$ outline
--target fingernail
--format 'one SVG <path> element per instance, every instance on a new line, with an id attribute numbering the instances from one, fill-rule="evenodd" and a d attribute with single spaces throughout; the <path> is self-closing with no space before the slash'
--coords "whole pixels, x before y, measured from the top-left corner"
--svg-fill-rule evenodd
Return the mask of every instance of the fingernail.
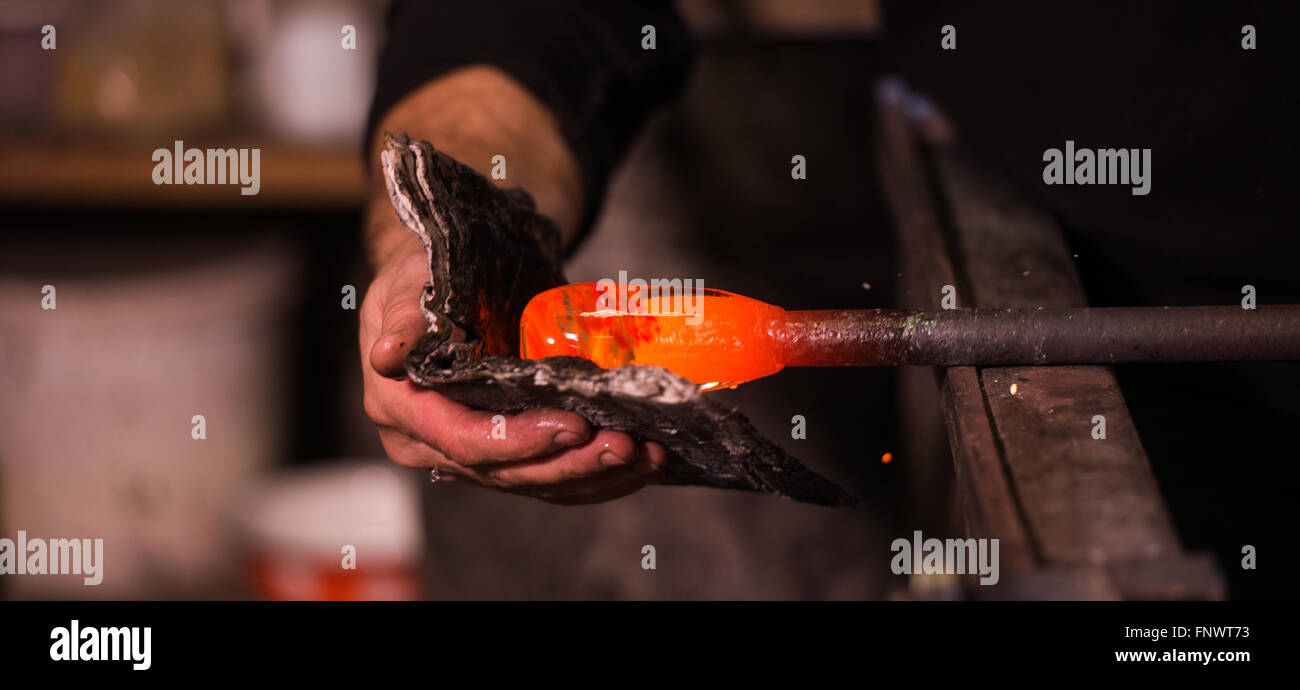
<path id="1" fill-rule="evenodd" d="M 577 445 L 583 441 L 582 437 L 571 431 L 560 431 L 554 436 L 553 441 L 558 445 L 567 447 Z"/>
<path id="2" fill-rule="evenodd" d="M 611 451 L 605 451 L 599 456 L 598 460 L 603 467 L 615 467 L 627 465 L 630 461 Z"/>

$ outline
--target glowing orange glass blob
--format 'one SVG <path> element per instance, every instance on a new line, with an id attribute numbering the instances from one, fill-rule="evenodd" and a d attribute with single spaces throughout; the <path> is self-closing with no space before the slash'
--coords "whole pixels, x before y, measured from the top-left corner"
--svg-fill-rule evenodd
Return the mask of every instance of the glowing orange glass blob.
<path id="1" fill-rule="evenodd" d="M 604 282 L 575 284 L 553 288 L 534 297 L 524 310 L 520 327 L 521 357 L 531 360 L 560 354 L 585 358 L 606 369 L 631 364 L 661 366 L 707 389 L 728 387 L 775 373 L 784 368 L 781 333 L 786 313 L 781 307 L 715 289 L 658 291 L 645 287 Z"/>

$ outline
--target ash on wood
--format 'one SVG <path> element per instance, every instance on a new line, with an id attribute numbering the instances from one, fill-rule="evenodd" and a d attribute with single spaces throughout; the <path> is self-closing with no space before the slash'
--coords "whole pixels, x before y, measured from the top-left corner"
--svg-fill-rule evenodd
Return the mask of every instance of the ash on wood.
<path id="1" fill-rule="evenodd" d="M 470 407 L 511 414 L 543 406 L 581 413 L 595 427 L 617 430 L 665 445 L 671 455 L 662 482 L 767 492 L 818 505 L 856 505 L 856 500 L 837 485 L 810 470 L 756 430 L 744 415 L 716 404 L 694 384 L 662 368 L 630 365 L 607 371 L 581 358 L 563 357 L 528 360 L 517 359 L 519 319 L 531 296 L 566 282 L 561 271 L 559 233 L 550 221 L 537 213 L 531 198 L 521 190 L 501 190 L 475 171 L 419 140 L 386 133 L 383 169 L 392 203 L 405 227 L 419 238 L 429 255 L 430 277 L 421 305 L 430 329 L 409 354 L 405 365 L 411 380 Z"/>

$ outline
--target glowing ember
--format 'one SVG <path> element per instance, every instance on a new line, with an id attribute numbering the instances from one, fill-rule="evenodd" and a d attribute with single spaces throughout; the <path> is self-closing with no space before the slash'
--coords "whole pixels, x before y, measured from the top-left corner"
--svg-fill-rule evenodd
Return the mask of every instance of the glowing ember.
<path id="1" fill-rule="evenodd" d="M 892 453 L 886 452 L 881 456 L 881 460 L 882 464 L 889 464 L 893 458 Z"/>
<path id="2" fill-rule="evenodd" d="M 1016 383 L 1012 383 L 1010 387 L 1009 391 L 1012 396 L 1016 395 L 1018 390 L 1018 386 Z"/>

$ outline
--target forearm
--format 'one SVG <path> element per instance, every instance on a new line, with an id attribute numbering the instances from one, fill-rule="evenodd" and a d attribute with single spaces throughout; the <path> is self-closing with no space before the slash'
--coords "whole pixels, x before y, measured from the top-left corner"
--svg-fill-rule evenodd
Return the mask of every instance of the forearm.
<path id="1" fill-rule="evenodd" d="M 555 221 L 567 246 L 576 237 L 583 207 L 583 187 L 579 166 L 552 113 L 515 80 L 496 68 L 483 65 L 461 68 L 418 87 L 386 112 L 371 137 L 370 166 L 370 189 L 366 223 L 366 250 L 372 267 L 378 270 L 394 258 L 418 248 L 418 241 L 403 228 L 391 206 L 380 170 L 379 154 L 383 131 L 401 132 L 431 142 L 433 146 L 490 177 L 494 155 L 505 156 L 507 178 L 493 181 L 502 187 L 521 187 L 532 195 L 540 212 Z"/>

